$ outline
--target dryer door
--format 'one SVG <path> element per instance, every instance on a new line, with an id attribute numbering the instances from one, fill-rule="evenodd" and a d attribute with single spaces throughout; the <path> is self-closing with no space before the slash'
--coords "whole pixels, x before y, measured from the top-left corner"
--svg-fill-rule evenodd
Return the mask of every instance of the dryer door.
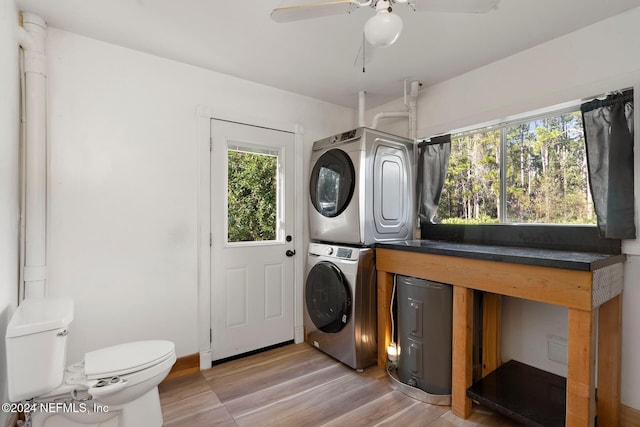
<path id="1" fill-rule="evenodd" d="M 315 208 L 322 216 L 332 218 L 341 214 L 348 206 L 353 194 L 355 186 L 355 172 L 353 164 L 347 153 L 338 149 L 331 149 L 319 157 L 315 164 L 311 173 L 310 184 L 310 196 L 312 203 Z"/>
<path id="2" fill-rule="evenodd" d="M 413 215 L 413 194 L 411 170 L 411 155 L 406 146 L 379 138 L 373 143 L 373 161 L 370 178 L 373 184 L 372 204 L 373 208 L 374 236 L 377 241 L 393 239 L 411 239 Z"/>
<path id="3" fill-rule="evenodd" d="M 326 261 L 322 261 L 313 266 L 307 277 L 305 292 L 305 300 L 308 315 L 318 329 L 326 333 L 336 333 L 343 329 L 348 322 L 351 314 L 352 297 L 349 285 L 341 270 L 333 263 Z"/>

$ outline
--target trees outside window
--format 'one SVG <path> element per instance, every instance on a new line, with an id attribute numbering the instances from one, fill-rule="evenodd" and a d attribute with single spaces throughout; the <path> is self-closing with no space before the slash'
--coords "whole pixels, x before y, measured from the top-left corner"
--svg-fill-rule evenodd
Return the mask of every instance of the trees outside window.
<path id="1" fill-rule="evenodd" d="M 482 129 L 452 136 L 452 146 L 448 172 L 438 210 L 437 218 L 443 223 L 461 223 L 465 224 L 498 223 L 596 224 L 588 181 L 586 155 L 581 115 L 578 110 L 515 123 L 507 123 L 495 129 Z"/>
<path id="2" fill-rule="evenodd" d="M 446 223 L 461 223 L 470 224 L 498 222 L 499 216 L 498 212 L 500 188 L 500 170 L 499 166 L 500 152 L 500 130 L 481 130 L 476 132 L 459 135 L 453 135 L 451 141 L 452 146 L 447 175 L 438 208 L 436 219 Z"/>
<path id="3" fill-rule="evenodd" d="M 278 161 L 278 157 L 273 155 L 228 149 L 228 242 L 268 241 L 276 240 L 277 227 Z"/>

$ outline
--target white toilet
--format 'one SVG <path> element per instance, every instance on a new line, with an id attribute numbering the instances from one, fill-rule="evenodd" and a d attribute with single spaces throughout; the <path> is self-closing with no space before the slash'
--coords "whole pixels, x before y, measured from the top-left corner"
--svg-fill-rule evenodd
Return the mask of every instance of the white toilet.
<path id="1" fill-rule="evenodd" d="M 83 361 L 65 368 L 68 327 L 73 319 L 73 300 L 69 298 L 33 298 L 26 300 L 18 307 L 7 328 L 6 336 L 8 396 L 12 402 L 29 402 L 34 408 L 31 419 L 33 427 L 76 426 L 161 427 L 163 422 L 157 386 L 166 377 L 176 360 L 175 349 L 173 342 L 160 340 L 131 342 L 85 353 Z"/>

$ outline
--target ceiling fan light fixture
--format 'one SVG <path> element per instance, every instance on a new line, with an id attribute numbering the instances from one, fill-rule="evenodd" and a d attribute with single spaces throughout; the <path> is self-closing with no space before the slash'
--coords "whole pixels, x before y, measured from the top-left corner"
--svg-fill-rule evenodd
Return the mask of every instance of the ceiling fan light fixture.
<path id="1" fill-rule="evenodd" d="M 364 27 L 364 32 L 366 40 L 375 47 L 387 47 L 394 43 L 398 39 L 403 27 L 403 23 L 401 19 L 398 15 L 391 13 L 386 9 L 382 9 L 377 11 L 375 15 L 368 19 Z"/>

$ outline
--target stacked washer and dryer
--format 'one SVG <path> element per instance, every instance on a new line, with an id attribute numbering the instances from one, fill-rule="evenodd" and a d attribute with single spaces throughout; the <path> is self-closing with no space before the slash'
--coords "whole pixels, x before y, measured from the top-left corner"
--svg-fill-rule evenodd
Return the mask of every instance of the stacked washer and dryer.
<path id="1" fill-rule="evenodd" d="M 309 247 L 305 288 L 305 326 L 307 342 L 351 367 L 360 370 L 375 364 L 377 359 L 377 295 L 374 244 L 378 242 L 412 239 L 414 216 L 413 154 L 414 146 L 411 140 L 362 127 L 317 141 L 313 144 L 309 188 L 309 222 L 311 243 Z"/>

